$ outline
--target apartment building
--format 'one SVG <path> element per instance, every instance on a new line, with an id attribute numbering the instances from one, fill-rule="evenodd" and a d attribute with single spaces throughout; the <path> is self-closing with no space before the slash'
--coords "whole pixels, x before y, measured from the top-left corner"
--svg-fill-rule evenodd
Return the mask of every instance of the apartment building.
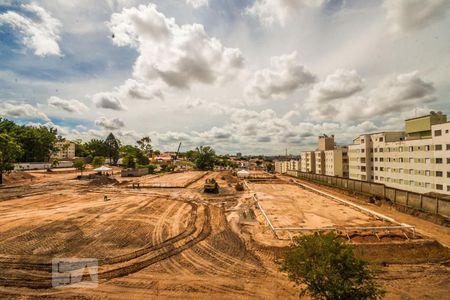
<path id="1" fill-rule="evenodd" d="M 301 161 L 292 159 L 293 160 L 283 161 L 276 161 L 274 162 L 275 166 L 275 171 L 276 173 L 280 173 L 282 174 L 287 172 L 287 170 L 300 170 L 300 162 Z"/>
<path id="2" fill-rule="evenodd" d="M 324 151 L 325 163 L 325 175 L 329 176 L 348 177 L 349 175 L 348 153 L 348 149 L 345 147 L 341 148 L 330 150 Z"/>
<path id="3" fill-rule="evenodd" d="M 314 152 L 315 164 L 315 173 L 318 174 L 325 174 L 325 155 L 324 151 L 319 151 L 319 150 Z"/>
<path id="4" fill-rule="evenodd" d="M 300 167 L 302 172 L 313 173 L 315 173 L 316 169 L 315 168 L 315 161 L 316 163 L 315 156 L 315 151 L 303 151 L 301 154 L 301 158 Z"/>
<path id="5" fill-rule="evenodd" d="M 55 143 L 55 147 L 59 150 L 52 156 L 53 159 L 64 160 L 70 160 L 74 158 L 75 156 L 75 143 L 68 141 L 60 141 Z"/>
<path id="6" fill-rule="evenodd" d="M 433 192 L 446 194 L 450 194 L 450 126 L 445 115 L 433 112 L 429 115 L 405 120 L 405 132 L 384 132 L 362 135 L 355 139 L 348 152 L 349 162 L 349 178 L 375 182 L 400 189 L 421 193 Z"/>

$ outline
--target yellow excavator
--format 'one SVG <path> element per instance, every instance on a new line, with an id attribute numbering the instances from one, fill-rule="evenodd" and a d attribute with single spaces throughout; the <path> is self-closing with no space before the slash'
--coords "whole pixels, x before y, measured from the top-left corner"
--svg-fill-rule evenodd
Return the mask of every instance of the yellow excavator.
<path id="1" fill-rule="evenodd" d="M 204 188 L 204 192 L 207 193 L 212 193 L 216 194 L 219 193 L 219 186 L 215 179 L 213 178 L 211 179 L 206 179 L 205 181 Z"/>

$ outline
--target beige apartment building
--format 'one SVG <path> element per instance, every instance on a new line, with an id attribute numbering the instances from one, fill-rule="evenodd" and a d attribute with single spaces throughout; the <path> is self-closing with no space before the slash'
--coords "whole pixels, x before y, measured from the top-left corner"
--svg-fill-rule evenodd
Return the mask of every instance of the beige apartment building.
<path id="1" fill-rule="evenodd" d="M 353 145 L 349 145 L 349 178 L 381 183 L 391 187 L 421 193 L 435 192 L 450 195 L 450 126 L 445 115 L 433 112 L 429 115 L 405 120 L 405 132 L 384 132 L 362 135 L 355 139 Z"/>
<path id="2" fill-rule="evenodd" d="M 275 166 L 275 172 L 283 174 L 287 172 L 287 170 L 300 170 L 300 162 L 301 161 L 292 159 L 293 160 L 283 161 L 276 161 L 274 162 Z"/>
<path id="3" fill-rule="evenodd" d="M 329 176 L 348 177 L 349 175 L 348 152 L 348 148 L 338 148 L 336 149 L 324 151 L 325 159 L 325 175 Z"/>
<path id="4" fill-rule="evenodd" d="M 302 172 L 313 173 L 315 173 L 315 152 L 313 151 L 304 151 L 301 153 L 301 157 L 300 166 Z"/>
<path id="5" fill-rule="evenodd" d="M 70 160 L 74 158 L 75 156 L 75 143 L 68 141 L 60 141 L 55 143 L 55 147 L 59 150 L 52 156 L 53 159 L 64 160 Z"/>

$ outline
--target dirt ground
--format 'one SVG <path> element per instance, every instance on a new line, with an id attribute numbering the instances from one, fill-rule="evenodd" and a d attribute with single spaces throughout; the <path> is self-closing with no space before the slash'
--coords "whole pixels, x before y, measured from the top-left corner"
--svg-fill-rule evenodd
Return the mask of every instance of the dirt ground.
<path id="1" fill-rule="evenodd" d="M 125 185 L 115 184 L 94 186 L 83 180 L 75 180 L 76 174 L 33 174 L 33 180 L 0 188 L 0 298 L 86 298 L 107 299 L 170 298 L 269 299 L 275 298 L 298 299 L 296 287 L 277 268 L 275 260 L 284 250 L 258 215 L 249 190 L 238 192 L 233 188 L 238 180 L 227 172 L 211 172 L 202 177 L 197 171 L 144 178 L 151 182 L 164 182 L 173 186 L 188 185 L 184 188 L 151 188 L 131 189 Z M 317 221 L 317 225 L 376 222 L 365 215 L 344 206 L 336 206 L 307 193 L 301 194 L 295 185 L 279 184 L 274 189 L 268 184 L 255 187 L 268 208 L 281 225 L 299 224 Z M 445 299 L 450 288 L 450 267 L 443 262 L 431 264 L 385 264 L 377 274 L 377 279 L 388 291 L 386 299 Z M 56 257 L 91 257 L 99 260 L 99 286 L 92 289 L 51 289 L 51 260 Z M 204 194 L 201 189 L 206 178 L 215 178 L 220 186 L 220 194 Z M 265 243 L 261 243 L 258 236 L 263 236 Z"/>

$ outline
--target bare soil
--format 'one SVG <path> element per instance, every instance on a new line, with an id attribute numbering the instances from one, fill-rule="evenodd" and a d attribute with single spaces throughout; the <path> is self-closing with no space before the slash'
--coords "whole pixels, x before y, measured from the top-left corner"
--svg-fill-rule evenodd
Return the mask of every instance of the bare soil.
<path id="1" fill-rule="evenodd" d="M 74 180 L 76 174 L 37 174 L 33 182 L 0 188 L 0 298 L 86 298 L 107 299 L 172 298 L 267 299 L 271 298 L 298 299 L 296 287 L 278 269 L 274 259 L 282 256 L 287 242 L 277 240 L 262 220 L 249 191 L 235 192 L 236 179 L 225 172 L 212 172 L 197 181 L 198 171 L 144 178 L 145 181 L 188 187 L 165 189 L 131 189 L 124 185 L 90 185 L 88 181 Z M 386 299 L 445 299 L 450 288 L 450 267 L 444 262 L 424 263 L 393 263 L 388 260 L 396 257 L 394 240 L 376 244 L 381 249 L 386 247 L 391 253 L 389 258 L 385 251 L 368 248 L 361 243 L 362 249 L 374 263 L 384 262 L 377 273 L 377 281 L 387 289 Z M 295 186 L 287 184 L 257 184 L 265 206 L 279 224 L 315 225 L 376 223 L 380 222 L 360 213 L 305 192 Z M 55 257 L 93 257 L 99 260 L 99 287 L 92 289 L 51 289 L 51 260 Z M 208 195 L 201 192 L 205 178 L 215 178 L 222 189 L 219 195 Z M 415 246 L 409 255 L 424 255 L 417 249 L 424 249 L 428 252 L 437 251 L 436 257 L 446 250 L 427 244 Z M 418 224 L 418 230 L 424 230 L 426 226 Z M 427 236 L 433 244 L 435 236 Z M 104 202 L 105 194 L 109 200 Z"/>

